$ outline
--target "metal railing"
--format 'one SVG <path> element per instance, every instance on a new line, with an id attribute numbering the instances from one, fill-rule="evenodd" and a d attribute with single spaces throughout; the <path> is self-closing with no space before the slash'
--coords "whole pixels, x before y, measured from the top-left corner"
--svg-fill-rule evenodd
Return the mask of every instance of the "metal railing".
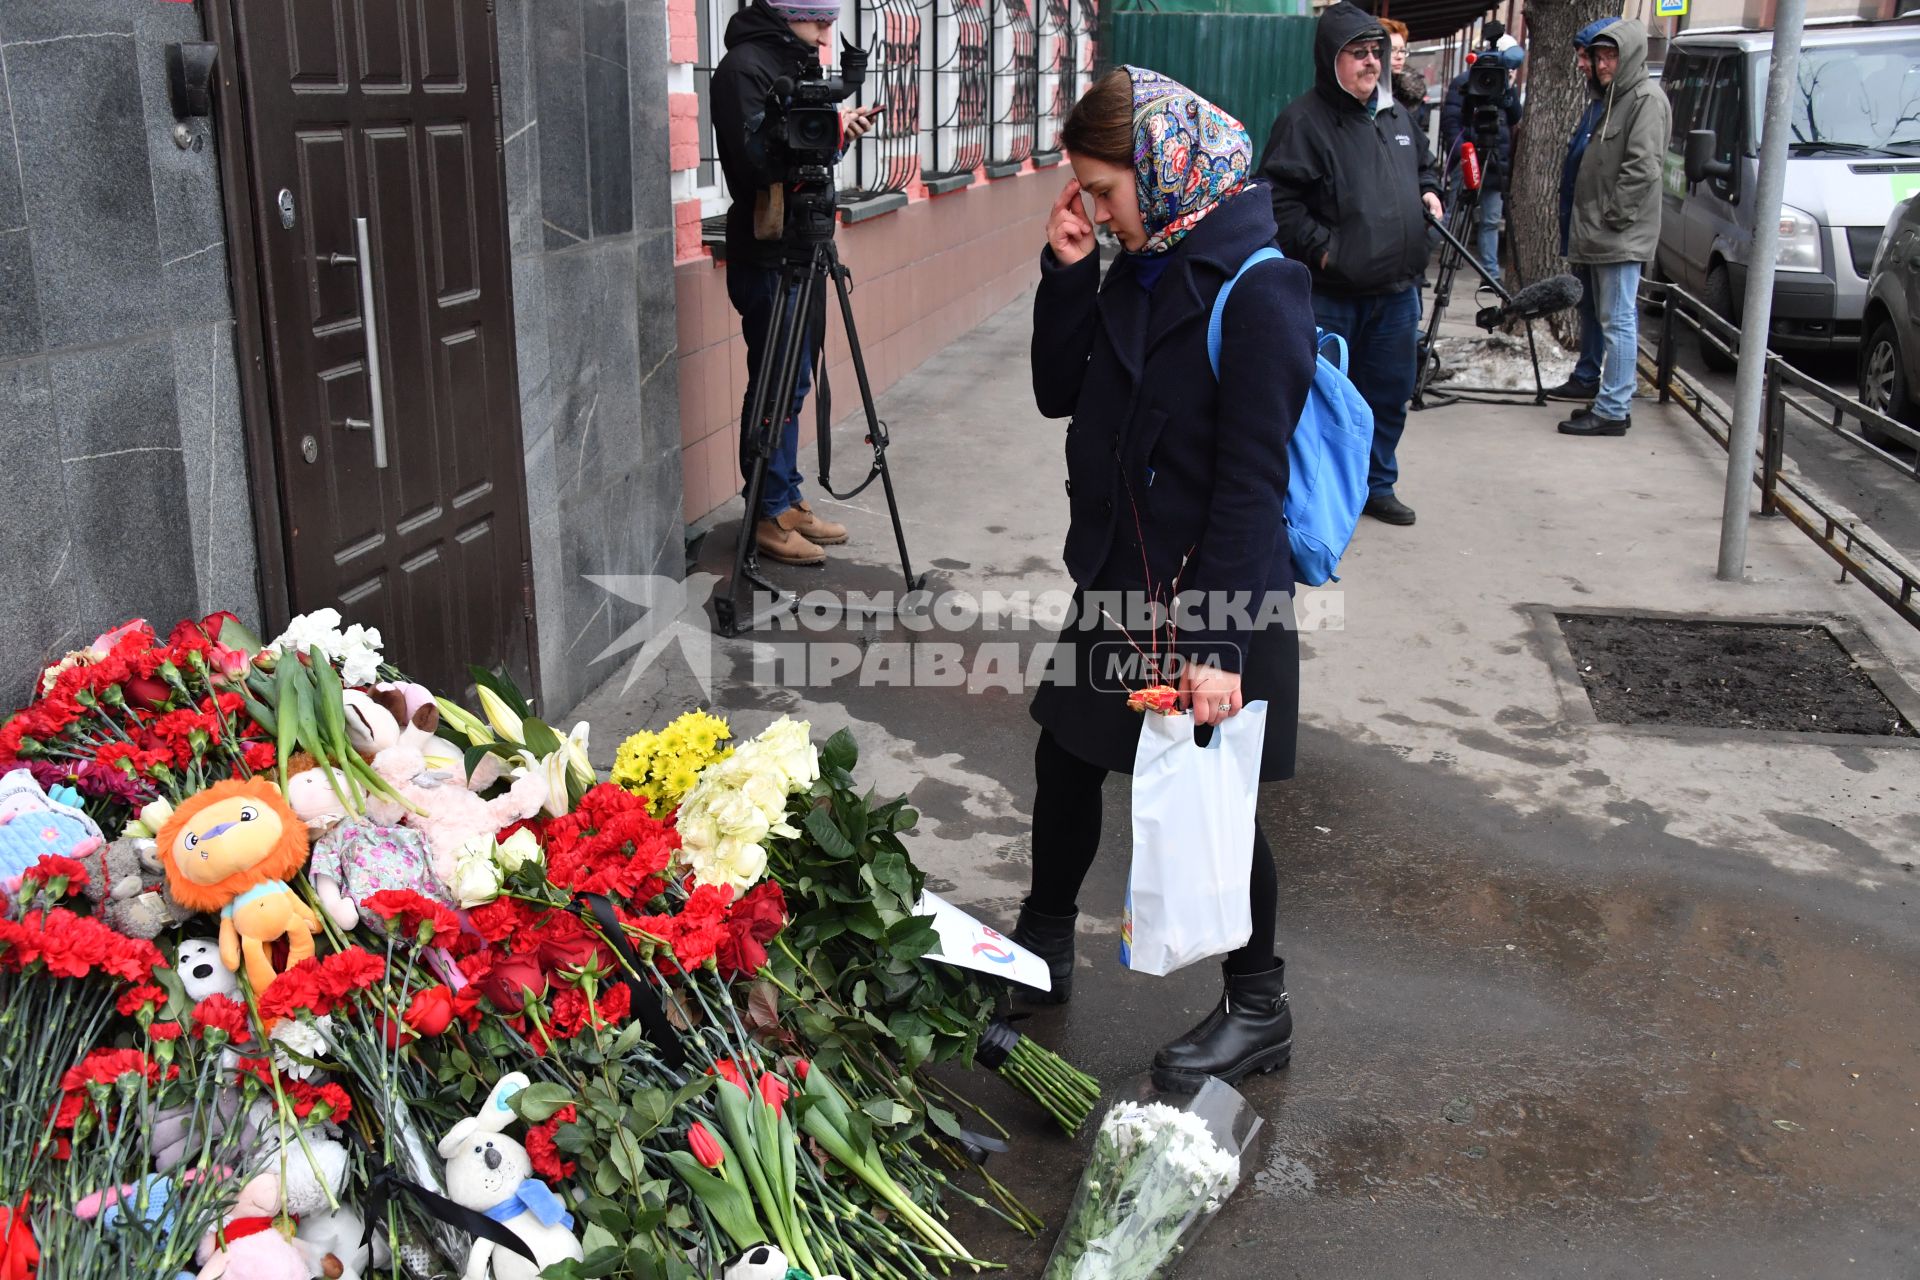
<path id="1" fill-rule="evenodd" d="M 989 59 L 989 0 L 930 0 L 928 26 L 934 47 L 929 69 L 932 114 L 925 177 L 931 178 L 972 172 L 986 161 L 991 123 Z"/>
<path id="2" fill-rule="evenodd" d="M 1777 353 L 1765 351 L 1760 437 L 1753 478 L 1761 491 L 1761 516 L 1783 516 L 1803 531 L 1842 567 L 1841 582 L 1852 576 L 1914 627 L 1920 627 L 1920 572 L 1884 544 L 1860 520 L 1845 513 L 1784 467 L 1788 409 L 1793 409 L 1878 463 L 1920 482 L 1920 432 L 1798 370 Z M 1678 404 L 1724 448 L 1729 448 L 1730 412 L 1675 363 L 1678 331 L 1684 328 L 1732 358 L 1739 358 L 1741 332 L 1698 298 L 1674 284 L 1642 282 L 1641 301 L 1661 304 L 1650 373 L 1661 404 Z M 1913 459 L 1900 458 L 1878 442 L 1890 441 L 1916 451 Z"/>
<path id="3" fill-rule="evenodd" d="M 1030 158 L 1034 150 L 1038 96 L 1038 46 L 1033 16 L 1026 0 L 993 0 L 989 74 L 991 78 L 993 131 L 988 160 L 1000 164 L 1017 164 Z"/>

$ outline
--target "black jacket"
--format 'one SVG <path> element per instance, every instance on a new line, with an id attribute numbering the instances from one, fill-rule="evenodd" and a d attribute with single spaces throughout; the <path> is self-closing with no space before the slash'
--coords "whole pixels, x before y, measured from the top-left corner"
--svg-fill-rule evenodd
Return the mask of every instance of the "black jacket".
<path id="1" fill-rule="evenodd" d="M 1506 191 L 1511 170 L 1513 139 L 1512 130 L 1520 121 L 1523 109 L 1518 92 L 1510 84 L 1505 99 L 1497 109 L 1497 146 L 1492 154 L 1480 149 L 1483 174 L 1482 186 L 1484 190 Z M 1444 101 L 1441 119 L 1441 170 L 1447 172 L 1456 164 L 1455 148 L 1463 129 L 1472 122 L 1466 119 L 1466 89 L 1470 73 L 1464 71 L 1451 82 Z"/>
<path id="2" fill-rule="evenodd" d="M 710 87 L 711 109 L 721 165 L 732 200 L 727 217 L 726 252 L 729 263 L 778 267 L 781 255 L 779 239 L 758 240 L 754 234 L 754 209 L 777 177 L 763 148 L 750 139 L 764 117 L 767 91 L 780 77 L 798 78 L 802 67 L 818 61 L 818 51 L 796 37 L 786 21 L 763 0 L 758 0 L 732 17 L 724 35 L 728 51 L 715 69 Z"/>
<path id="3" fill-rule="evenodd" d="M 1066 568 L 1082 588 L 1165 590 L 1177 578 L 1182 592 L 1246 592 L 1256 606 L 1268 591 L 1293 589 L 1283 508 L 1288 479 L 1287 446 L 1314 376 L 1316 339 L 1308 273 L 1294 261 L 1260 264 L 1237 283 L 1223 318 L 1220 383 L 1208 363 L 1206 336 L 1212 305 L 1222 284 L 1275 233 L 1267 189 L 1255 182 L 1195 226 L 1176 248 L 1150 293 L 1141 287 L 1132 258 L 1121 257 L 1102 280 L 1097 253 L 1065 267 L 1046 249 L 1036 301 L 1031 373 L 1038 409 L 1047 418 L 1071 417 L 1065 438 L 1070 524 L 1065 547 Z M 1182 634 L 1182 648 L 1239 672 L 1247 638 L 1231 626 Z"/>
<path id="4" fill-rule="evenodd" d="M 1280 248 L 1313 271 L 1314 290 L 1328 294 L 1363 295 L 1394 293 L 1413 285 L 1424 271 L 1429 252 L 1421 195 L 1441 190 L 1430 152 L 1405 108 L 1390 99 L 1369 119 L 1368 107 L 1339 86 L 1333 65 L 1340 48 L 1369 32 L 1386 41 L 1380 25 L 1362 10 L 1343 0 L 1321 14 L 1315 38 L 1316 86 L 1286 107 L 1272 128 L 1261 172 L 1271 184 Z"/>

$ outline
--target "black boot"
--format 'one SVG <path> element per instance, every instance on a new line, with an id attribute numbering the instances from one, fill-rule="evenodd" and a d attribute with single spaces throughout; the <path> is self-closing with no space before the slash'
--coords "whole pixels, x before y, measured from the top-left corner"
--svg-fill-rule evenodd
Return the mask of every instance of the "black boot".
<path id="1" fill-rule="evenodd" d="M 1015 984 L 1016 997 L 1029 1003 L 1044 1004 L 1065 1004 L 1070 999 L 1075 960 L 1075 931 L 1078 909 L 1065 916 L 1047 915 L 1023 903 L 1011 939 L 1046 961 L 1051 981 L 1051 991 L 1043 992 L 1023 984 Z"/>
<path id="2" fill-rule="evenodd" d="M 1292 1020 L 1285 984 L 1284 962 L 1276 958 L 1272 968 L 1262 973 L 1247 975 L 1226 974 L 1223 997 L 1213 1012 L 1195 1028 L 1157 1053 L 1153 1063 L 1153 1084 L 1164 1091 L 1179 1093 L 1196 1093 L 1210 1075 L 1232 1085 L 1249 1075 L 1286 1068 L 1291 1058 Z"/>

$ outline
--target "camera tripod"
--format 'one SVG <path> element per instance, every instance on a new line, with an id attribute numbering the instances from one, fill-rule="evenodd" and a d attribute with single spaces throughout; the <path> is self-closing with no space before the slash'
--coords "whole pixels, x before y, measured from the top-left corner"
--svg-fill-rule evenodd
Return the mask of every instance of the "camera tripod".
<path id="1" fill-rule="evenodd" d="M 730 637 L 756 629 L 771 618 L 797 607 L 797 597 L 769 581 L 760 571 L 755 536 L 760 501 L 776 436 L 786 425 L 806 350 L 811 345 L 818 361 L 815 383 L 819 483 L 825 492 L 839 501 L 851 501 L 878 479 L 885 493 L 908 595 L 923 591 L 926 579 L 912 570 L 886 453 L 889 441 L 886 425 L 879 419 L 857 331 L 850 296 L 850 273 L 838 258 L 829 211 L 824 232 L 789 239 L 763 360 L 752 384 L 741 427 L 753 458 L 732 569 L 725 590 L 714 598 L 719 632 Z M 865 440 L 873 449 L 870 472 L 858 485 L 844 493 L 833 490 L 829 476 L 831 453 L 831 397 L 825 369 L 826 314 L 824 284 L 831 279 L 838 299 L 867 426 Z M 748 583 L 771 597 L 769 604 L 759 610 L 741 596 Z M 816 228 L 823 224 L 817 217 L 804 224 Z"/>
<path id="2" fill-rule="evenodd" d="M 1454 280 L 1464 261 L 1504 303 L 1511 303 L 1514 297 L 1500 284 L 1465 241 L 1472 232 L 1482 203 L 1482 182 L 1462 182 L 1459 196 L 1445 223 L 1428 216 L 1428 222 L 1437 229 L 1442 238 L 1438 275 L 1434 287 L 1434 304 L 1418 346 L 1416 383 L 1409 407 L 1415 410 L 1455 403 L 1468 398 L 1525 396 L 1526 392 L 1490 387 L 1451 387 L 1437 392 L 1430 386 L 1440 367 L 1436 344 L 1438 329 L 1451 300 Z M 1527 339 L 1535 386 L 1531 402 L 1538 404 L 1548 403 L 1531 321 L 1526 321 Z"/>

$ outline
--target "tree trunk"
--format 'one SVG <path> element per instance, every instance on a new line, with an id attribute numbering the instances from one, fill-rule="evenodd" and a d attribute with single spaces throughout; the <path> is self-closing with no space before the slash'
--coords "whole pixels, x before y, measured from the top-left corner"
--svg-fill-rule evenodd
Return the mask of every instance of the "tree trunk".
<path id="1" fill-rule="evenodd" d="M 1559 201 L 1560 181 L 1566 145 L 1588 100 L 1588 88 L 1578 75 L 1571 39 L 1588 22 L 1618 14 L 1618 0 L 1528 0 L 1525 16 L 1528 52 L 1525 115 L 1518 133 L 1505 208 L 1509 245 L 1521 285 L 1567 270 L 1560 251 Z M 1578 346 L 1577 313 L 1569 310 L 1548 318 L 1549 331 L 1569 348 Z"/>

